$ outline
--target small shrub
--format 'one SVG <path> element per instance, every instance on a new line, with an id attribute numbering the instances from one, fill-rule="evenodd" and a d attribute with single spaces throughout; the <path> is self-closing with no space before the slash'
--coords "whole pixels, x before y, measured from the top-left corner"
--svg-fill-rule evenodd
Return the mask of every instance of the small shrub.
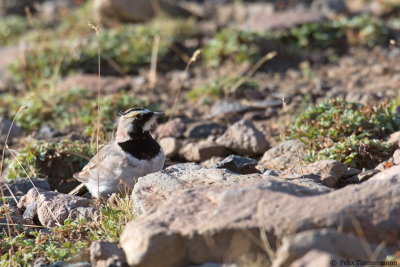
<path id="1" fill-rule="evenodd" d="M 305 24 L 285 30 L 278 30 L 271 33 L 270 37 L 280 40 L 286 44 L 302 48 L 315 49 L 325 49 L 337 46 L 338 45 L 363 45 L 373 47 L 379 44 L 385 44 L 388 40 L 388 30 L 383 21 L 368 14 L 351 17 L 353 18 L 342 17 L 337 20 L 329 21 L 325 21 Z"/>
<path id="2" fill-rule="evenodd" d="M 81 169 L 95 153 L 95 146 L 79 141 L 72 142 L 64 139 L 63 141 L 51 143 L 43 141 L 36 141 L 26 146 L 18 151 L 16 158 L 12 157 L 6 160 L 6 164 L 9 170 L 7 176 L 8 178 L 25 177 L 39 177 L 46 178 L 47 176 L 46 170 L 50 167 L 53 160 L 62 160 L 67 170 L 69 166 L 76 166 L 76 169 L 71 172 L 73 172 Z"/>
<path id="3" fill-rule="evenodd" d="M 310 150 L 309 161 L 313 161 L 321 159 L 336 159 L 350 165 L 359 167 L 366 165 L 370 166 L 375 162 L 388 158 L 393 148 L 391 145 L 381 140 L 391 133 L 400 129 L 400 115 L 396 103 L 384 104 L 373 106 L 365 106 L 355 103 L 349 103 L 342 99 L 334 99 L 332 100 L 327 100 L 315 106 L 309 108 L 297 117 L 291 129 L 291 137 L 299 139 L 307 145 Z"/>

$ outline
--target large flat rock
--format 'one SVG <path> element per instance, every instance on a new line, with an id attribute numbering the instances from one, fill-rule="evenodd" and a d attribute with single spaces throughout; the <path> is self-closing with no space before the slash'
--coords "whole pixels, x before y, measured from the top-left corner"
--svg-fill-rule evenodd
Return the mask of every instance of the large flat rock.
<path id="1" fill-rule="evenodd" d="M 251 181 L 260 183 L 265 188 L 298 196 L 307 196 L 320 194 L 329 192 L 332 190 L 312 179 L 304 178 L 282 178 L 266 175 L 259 174 L 241 175 L 230 171 L 226 169 L 209 168 L 193 163 L 187 163 L 185 164 L 177 164 L 169 167 L 164 170 L 141 177 L 135 185 L 132 195 L 135 209 L 138 214 L 142 214 L 147 213 L 178 191 L 212 185 L 222 185 L 227 186 L 235 184 L 239 184 Z"/>
<path id="2" fill-rule="evenodd" d="M 388 247 L 397 244 L 400 237 L 400 176 L 389 172 L 385 178 L 374 179 L 358 185 L 353 185 L 325 194 L 315 196 L 301 197 L 271 190 L 262 182 L 248 182 L 230 186 L 222 185 L 206 186 L 177 193 L 161 203 L 157 208 L 148 214 L 128 224 L 121 238 L 121 245 L 125 252 L 129 264 L 136 266 L 181 266 L 211 262 L 234 262 L 244 255 L 265 254 L 260 236 L 264 233 L 272 247 L 285 236 L 302 231 L 319 228 L 341 229 L 345 233 L 357 234 L 361 229 L 367 241 L 379 244 L 384 240 Z"/>

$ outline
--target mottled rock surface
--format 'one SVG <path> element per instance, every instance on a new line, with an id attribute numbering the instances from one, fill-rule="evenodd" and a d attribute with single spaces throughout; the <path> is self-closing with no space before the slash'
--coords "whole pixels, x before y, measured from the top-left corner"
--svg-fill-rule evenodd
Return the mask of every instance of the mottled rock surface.
<path id="1" fill-rule="evenodd" d="M 289 169 L 285 170 L 281 175 L 281 177 L 305 177 L 303 176 L 313 177 L 317 180 L 329 187 L 335 187 L 339 180 L 345 173 L 347 169 L 347 166 L 340 162 L 335 160 L 321 160 L 307 165 Z"/>
<path id="2" fill-rule="evenodd" d="M 269 145 L 265 138 L 264 134 L 257 129 L 251 121 L 247 120 L 240 120 L 229 127 L 225 133 L 216 140 L 217 143 L 224 146 L 228 148 L 234 152 L 240 155 L 252 156 L 259 155 L 265 152 Z"/>
<path id="3" fill-rule="evenodd" d="M 256 160 L 250 158 L 237 156 L 238 155 L 231 155 L 216 164 L 216 168 L 222 169 L 226 169 L 236 173 L 243 174 L 247 174 L 256 173 L 260 172 L 256 169 L 256 167 L 258 163 Z"/>
<path id="4" fill-rule="evenodd" d="M 165 156 L 170 158 L 176 156 L 180 148 L 180 143 L 176 138 L 172 137 L 163 137 L 159 142 L 160 146 L 163 148 L 164 154 Z"/>
<path id="5" fill-rule="evenodd" d="M 271 190 L 262 183 L 252 182 L 245 184 L 229 186 L 206 186 L 202 188 L 186 190 L 171 197 L 149 214 L 128 224 L 121 238 L 121 245 L 125 252 L 129 264 L 140 266 L 183 266 L 187 264 L 198 264 L 206 262 L 236 262 L 239 257 L 252 253 L 263 253 L 257 243 L 262 228 L 272 246 L 285 235 L 318 228 L 342 229 L 343 233 L 356 234 L 361 227 L 368 242 L 380 243 L 384 240 L 388 247 L 397 244 L 400 237 L 400 175 L 392 173 L 381 179 L 374 179 L 358 185 L 352 185 L 330 193 L 307 197 L 300 197 Z M 354 226 L 355 220 L 359 225 Z"/>
<path id="6" fill-rule="evenodd" d="M 230 151 L 224 146 L 211 141 L 205 140 L 206 141 L 202 141 L 195 143 L 190 143 L 183 147 L 181 152 L 186 160 L 190 161 L 191 162 L 201 162 L 209 159 L 213 157 L 224 157 L 230 154 Z"/>
<path id="7" fill-rule="evenodd" d="M 118 245 L 113 243 L 100 240 L 92 242 L 90 246 L 90 258 L 92 266 L 96 267 L 117 266 L 122 266 L 126 265 L 126 258 L 124 253 L 122 249 L 118 247 Z"/>
<path id="8" fill-rule="evenodd" d="M 300 164 L 303 160 L 306 154 L 306 148 L 305 144 L 298 140 L 289 140 L 281 143 L 273 147 L 266 151 L 260 161 L 260 165 L 266 168 L 275 169 L 283 169 L 296 166 Z"/>
<path id="9" fill-rule="evenodd" d="M 316 230 L 312 230 L 306 231 L 290 236 L 283 238 L 282 244 L 276 252 L 276 258 L 272 266 L 277 267 L 289 266 L 294 261 L 300 258 L 310 251 L 316 248 L 321 251 L 338 256 L 344 259 L 350 259 L 354 260 L 359 259 L 369 259 L 371 251 L 375 251 L 379 245 L 369 243 L 352 234 L 341 233 L 333 229 L 318 229 Z M 384 249 L 376 256 L 378 260 L 383 260 L 390 252 Z"/>
<path id="10" fill-rule="evenodd" d="M 37 215 L 40 222 L 43 226 L 51 227 L 57 224 L 62 224 L 64 220 L 68 218 L 70 212 L 74 209 L 81 207 L 88 207 L 90 204 L 90 200 L 85 198 L 50 191 L 46 191 L 39 188 L 31 188 L 26 195 L 21 198 L 18 204 L 18 209 L 25 209 L 24 217 L 27 216 L 27 211 L 29 212 L 29 216 L 33 216 Z"/>
<path id="11" fill-rule="evenodd" d="M 263 182 L 263 187 L 268 188 L 272 190 L 300 196 L 306 196 L 326 193 L 331 191 L 329 188 L 318 183 L 311 179 L 283 178 L 261 174 L 240 175 L 225 169 L 209 168 L 192 163 L 177 164 L 155 173 L 149 174 L 143 177 L 139 178 L 132 193 L 132 197 L 135 209 L 138 214 L 148 213 L 153 207 L 157 207 L 162 202 L 167 199 L 173 194 L 181 190 L 213 185 L 228 185 L 237 184 L 249 181 Z"/>

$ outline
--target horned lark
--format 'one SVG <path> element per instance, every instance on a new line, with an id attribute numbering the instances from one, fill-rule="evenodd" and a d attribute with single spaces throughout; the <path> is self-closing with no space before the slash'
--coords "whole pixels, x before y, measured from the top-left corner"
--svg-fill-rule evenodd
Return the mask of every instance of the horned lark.
<path id="1" fill-rule="evenodd" d="M 131 108 L 122 113 L 119 113 L 120 116 L 114 140 L 101 149 L 80 172 L 73 175 L 76 179 L 85 184 L 92 196 L 98 198 L 105 198 L 113 193 L 131 191 L 138 178 L 147 174 L 161 170 L 165 160 L 163 151 L 159 144 L 153 139 L 149 132 L 156 119 L 164 114 L 160 112 L 154 112 L 141 108 Z"/>

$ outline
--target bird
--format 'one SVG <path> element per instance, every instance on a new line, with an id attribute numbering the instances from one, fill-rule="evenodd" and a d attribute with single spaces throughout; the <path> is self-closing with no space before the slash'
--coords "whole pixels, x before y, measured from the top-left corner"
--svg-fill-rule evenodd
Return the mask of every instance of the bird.
<path id="1" fill-rule="evenodd" d="M 119 113 L 119 119 L 114 140 L 109 143 L 102 148 L 98 152 L 79 173 L 75 173 L 73 177 L 84 184 L 90 193 L 94 198 L 107 198 L 114 193 L 129 193 L 133 188 L 138 178 L 154 172 L 162 170 L 165 160 L 163 149 L 151 135 L 150 130 L 158 118 L 162 116 L 163 112 L 154 112 L 144 108 L 131 108 L 127 110 Z"/>

